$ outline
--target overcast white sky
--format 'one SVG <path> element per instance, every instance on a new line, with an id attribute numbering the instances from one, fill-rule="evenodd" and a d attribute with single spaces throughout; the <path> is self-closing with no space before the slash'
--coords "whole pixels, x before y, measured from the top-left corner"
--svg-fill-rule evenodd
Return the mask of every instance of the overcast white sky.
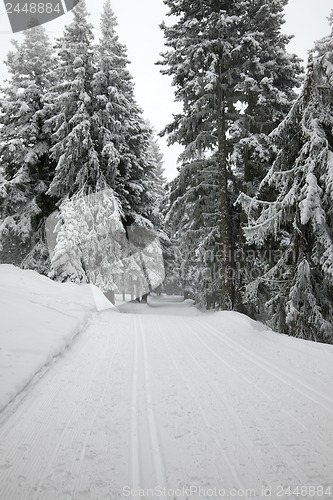
<path id="1" fill-rule="evenodd" d="M 121 41 L 127 45 L 129 59 L 131 63 L 130 69 L 135 81 L 135 91 L 137 100 L 145 115 L 159 132 L 171 120 L 173 114 L 180 108 L 173 102 L 173 92 L 170 79 L 160 74 L 159 67 L 154 64 L 159 58 L 159 53 L 164 50 L 163 45 L 163 35 L 158 26 L 163 19 L 167 10 L 162 0 L 111 0 L 113 9 L 118 18 L 118 31 Z M 301 58 L 306 59 L 308 50 L 312 48 L 314 41 L 330 33 L 327 18 L 333 6 L 331 0 L 289 0 L 289 4 L 286 9 L 286 23 L 284 27 L 286 33 L 296 35 L 290 45 L 290 51 L 297 53 Z M 12 34 L 3 2 L 0 2 L 0 79 L 5 77 L 5 66 L 1 64 L 10 48 L 10 40 L 21 36 Z M 166 175 L 170 181 L 176 174 L 176 162 L 180 150 L 178 146 L 167 147 L 165 140 L 161 139 L 160 143 L 164 156 Z M 60 36 L 64 26 L 70 22 L 71 14 L 69 13 L 54 21 L 47 23 L 45 27 L 51 37 Z M 98 28 L 100 11 L 104 0 L 86 0 L 88 11 L 91 15 L 90 21 Z M 16 0 L 11 0 L 14 5 Z"/>

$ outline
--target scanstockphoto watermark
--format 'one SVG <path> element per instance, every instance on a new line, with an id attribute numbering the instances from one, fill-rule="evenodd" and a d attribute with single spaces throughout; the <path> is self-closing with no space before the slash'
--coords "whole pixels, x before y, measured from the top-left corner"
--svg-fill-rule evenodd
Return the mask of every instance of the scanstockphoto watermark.
<path id="1" fill-rule="evenodd" d="M 202 279 L 209 281 L 213 280 L 213 282 L 217 280 L 227 282 L 236 282 L 244 279 L 248 282 L 255 281 L 263 275 L 263 271 L 258 265 L 254 265 L 250 267 L 245 267 L 237 263 L 233 266 L 229 265 L 223 266 L 219 263 L 213 263 L 208 267 L 203 270 L 201 274 Z M 185 272 L 184 275 L 185 278 Z"/>
<path id="2" fill-rule="evenodd" d="M 149 498 L 157 498 L 172 499 L 172 500 L 184 498 L 184 499 L 193 497 L 205 499 L 210 498 L 234 498 L 238 499 L 242 498 L 246 499 L 250 498 L 254 498 L 258 495 L 256 489 L 236 488 L 227 489 L 216 487 L 204 487 L 197 485 L 191 485 L 189 486 L 183 486 L 176 488 L 169 488 L 158 486 L 151 488 L 144 489 L 136 488 L 132 488 L 129 486 L 125 486 L 122 491 L 122 496 L 125 498 L 135 499 L 142 498 L 146 499 Z"/>
<path id="3" fill-rule="evenodd" d="M 4 0 L 5 9 L 11 26 L 12 32 L 14 33 L 22 31 L 44 24 L 61 16 L 73 9 L 78 4 L 80 0 L 37 0 L 33 1 L 29 0 Z"/>
<path id="4" fill-rule="evenodd" d="M 182 486 L 174 489 L 158 486 L 151 488 L 132 488 L 128 486 L 123 487 L 121 494 L 123 498 L 140 499 L 157 498 L 170 499 L 174 500 L 183 498 L 188 499 L 193 498 L 197 499 L 218 498 L 240 499 L 259 498 L 308 498 L 332 498 L 333 494 L 333 487 L 330 485 L 279 485 L 271 486 L 263 485 L 257 489 L 251 488 L 230 488 L 230 489 L 215 487 L 204 487 L 197 485 L 191 485 L 187 486 Z"/>
<path id="5" fill-rule="evenodd" d="M 159 233 L 146 221 L 141 220 L 137 223 L 124 227 L 123 223 L 121 206 L 113 190 L 108 187 L 86 195 L 77 194 L 61 203 L 58 210 L 49 216 L 45 225 L 45 233 L 52 269 L 51 275 L 59 281 L 73 281 L 79 283 L 87 282 L 96 285 L 105 293 L 114 293 L 123 295 L 124 300 L 130 301 L 141 297 L 160 286 L 165 278 L 165 271 L 162 248 L 159 237 Z"/>
<path id="6" fill-rule="evenodd" d="M 186 248 L 181 255 L 188 261 L 197 261 L 199 258 L 201 262 L 210 263 L 222 263 L 226 265 L 238 264 L 239 266 L 248 264 L 252 265 L 253 264 L 265 262 L 272 265 L 275 264 L 287 255 L 289 264 L 297 262 L 297 257 L 295 252 L 290 248 L 280 249 L 267 247 L 263 248 L 234 248 L 233 246 L 223 245 L 215 245 L 210 249 L 206 249 L 199 251 Z"/>

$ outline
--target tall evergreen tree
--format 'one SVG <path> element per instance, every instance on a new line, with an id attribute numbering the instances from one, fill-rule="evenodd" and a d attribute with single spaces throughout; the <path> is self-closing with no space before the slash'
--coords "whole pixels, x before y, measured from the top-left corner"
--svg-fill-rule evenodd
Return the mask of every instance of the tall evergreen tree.
<path id="1" fill-rule="evenodd" d="M 93 80 L 93 87 L 95 102 L 94 124 L 97 131 L 97 142 L 101 158 L 102 170 L 109 183 L 114 189 L 122 206 L 123 216 L 123 223 L 130 237 L 130 247 L 135 254 L 136 248 L 143 248 L 152 239 L 165 240 L 165 235 L 162 230 L 162 220 L 159 211 L 162 193 L 162 158 L 149 123 L 143 120 L 142 113 L 135 100 L 133 79 L 127 67 L 128 63 L 126 47 L 120 43 L 116 30 L 117 22 L 108 0 L 104 4 L 101 20 L 101 27 L 102 37 L 98 46 L 98 69 Z M 135 279 L 137 289 L 139 289 L 138 279 Z M 133 264 L 133 272 L 138 266 Z M 130 230 L 131 225 L 134 231 Z"/>
<path id="2" fill-rule="evenodd" d="M 295 88 L 300 86 L 300 77 L 301 71 L 300 60 L 296 55 L 287 53 L 286 48 L 292 37 L 282 33 L 281 28 L 284 23 L 284 9 L 289 0 L 257 0 L 249 3 L 243 20 L 245 29 L 242 41 L 246 59 L 242 62 L 239 86 L 242 95 L 239 100 L 242 104 L 241 112 L 231 132 L 235 143 L 233 154 L 233 161 L 237 174 L 241 177 L 243 189 L 249 194 L 254 192 L 270 167 L 272 159 L 272 151 L 267 137 L 279 124 L 288 113 L 296 97 Z"/>
<path id="3" fill-rule="evenodd" d="M 88 21 L 85 1 L 81 0 L 73 10 L 74 17 L 72 22 L 66 27 L 63 36 L 57 41 L 58 57 L 58 64 L 55 72 L 57 84 L 48 97 L 51 117 L 48 121 L 49 130 L 52 132 L 53 144 L 51 155 L 57 164 L 54 178 L 49 189 L 49 193 L 52 197 L 63 199 L 76 193 L 85 186 L 87 189 L 95 187 L 100 177 L 100 161 L 95 146 L 92 123 L 93 102 L 92 97 L 92 81 L 95 68 L 92 43 L 93 39 L 92 26 Z"/>
<path id="4" fill-rule="evenodd" d="M 162 232 L 163 226 L 162 205 L 164 200 L 165 192 L 164 187 L 166 181 L 164 177 L 163 158 L 159 145 L 155 136 L 155 132 L 150 125 L 148 121 L 146 123 L 150 133 L 146 155 L 147 172 L 143 180 L 143 185 L 144 189 L 142 197 L 147 208 L 146 214 L 150 221 L 154 224 L 155 228 L 161 230 Z"/>
<path id="5" fill-rule="evenodd" d="M 172 195 L 170 218 L 184 241 L 183 246 L 191 257 L 187 266 L 195 283 L 196 294 L 202 303 L 222 308 L 236 307 L 237 301 L 237 283 L 234 266 L 235 240 L 237 233 L 232 215 L 233 196 L 231 186 L 236 190 L 240 188 L 235 183 L 235 145 L 243 141 L 243 147 L 238 149 L 237 160 L 241 159 L 247 141 L 247 149 L 255 133 L 270 131 L 278 117 L 278 109 L 281 109 L 280 118 L 290 104 L 289 98 L 293 95 L 292 88 L 297 82 L 299 67 L 296 58 L 286 55 L 285 48 L 288 38 L 279 34 L 284 1 L 262 2 L 258 0 L 193 2 L 165 0 L 165 4 L 170 8 L 169 14 L 176 16 L 178 20 L 170 27 L 162 25 L 169 50 L 163 56 L 162 64 L 168 67 L 161 72 L 173 76 L 173 83 L 176 87 L 176 99 L 183 103 L 183 110 L 165 130 L 171 143 L 178 142 L 186 147 L 181 157 L 182 167 Z M 242 170 L 241 177 L 245 177 L 245 170 L 255 177 L 250 161 L 237 162 L 237 167 Z M 280 59 L 273 57 L 276 50 Z M 290 76 L 285 80 L 289 70 Z"/>
<path id="6" fill-rule="evenodd" d="M 166 181 L 164 167 L 164 161 L 160 146 L 156 138 L 157 137 L 152 137 L 150 146 L 154 161 L 155 169 L 155 173 L 157 181 L 159 194 L 163 197 L 165 193 L 165 187 Z"/>
<path id="7" fill-rule="evenodd" d="M 239 117 L 229 131 L 233 144 L 233 148 L 230 160 L 233 176 L 233 185 L 232 200 L 235 201 L 241 190 L 253 196 L 257 190 L 260 182 L 267 173 L 275 158 L 276 150 L 269 137 L 270 132 L 279 124 L 289 111 L 296 98 L 295 88 L 300 86 L 301 80 L 300 58 L 287 52 L 286 47 L 292 37 L 282 33 L 281 28 L 284 22 L 284 9 L 289 0 L 278 0 L 271 2 L 266 0 L 250 2 L 245 23 L 247 31 L 243 41 L 247 58 L 243 63 L 239 88 L 242 93 Z M 239 207 L 233 208 L 233 238 L 235 242 L 234 254 L 238 263 L 236 271 L 238 289 L 242 289 L 249 281 L 249 276 L 254 274 L 253 259 L 244 258 L 255 250 L 246 244 L 241 228 L 246 219 Z M 243 303 L 241 294 L 237 294 L 238 306 L 242 312 L 253 314 L 253 310 Z M 257 258 L 256 265 L 260 265 Z"/>
<path id="8" fill-rule="evenodd" d="M 266 307 L 270 312 L 270 324 L 279 331 L 302 338 L 333 343 L 333 337 L 333 198 L 333 63 L 333 18 L 331 17 L 332 34 L 317 43 L 309 59 L 305 84 L 301 94 L 283 122 L 270 135 L 279 149 L 276 160 L 261 184 L 259 193 L 254 199 L 242 194 L 239 199 L 248 216 L 249 223 L 245 231 L 248 241 L 260 247 L 278 247 L 281 253 L 274 263 L 266 259 L 266 268 L 261 276 L 248 285 L 246 289 L 248 300 L 260 302 L 266 296 Z"/>
<path id="9" fill-rule="evenodd" d="M 98 46 L 98 69 L 93 78 L 94 106 L 94 126 L 97 133 L 97 147 L 101 160 L 102 171 L 110 186 L 115 189 L 122 207 L 124 215 L 124 224 L 129 225 L 141 217 L 146 218 L 147 206 L 144 206 L 142 195 L 145 191 L 145 180 L 152 168 L 151 159 L 148 153 L 150 145 L 151 131 L 143 119 L 141 110 L 135 101 L 133 79 L 128 69 L 127 51 L 125 46 L 120 43 L 116 30 L 117 22 L 108 0 L 104 4 L 101 20 L 101 27 L 102 37 Z"/>
<path id="10" fill-rule="evenodd" d="M 87 21 L 87 13 L 83 1 L 75 8 L 73 21 L 65 30 L 64 36 L 58 41 L 59 61 L 57 72 L 60 83 L 50 95 L 50 108 L 55 113 L 48 123 L 53 133 L 54 145 L 51 152 L 57 163 L 56 174 L 48 193 L 62 199 L 65 212 L 74 199 L 76 207 L 81 207 L 78 197 L 87 195 L 91 198 L 94 192 L 110 191 L 117 202 L 124 229 L 128 232 L 129 226 L 136 225 L 153 231 L 153 226 L 158 220 L 156 210 L 158 191 L 155 173 L 156 162 L 151 150 L 151 131 L 142 118 L 142 112 L 135 101 L 133 80 L 127 68 L 128 63 L 125 46 L 120 43 L 115 30 L 117 23 L 109 2 L 105 2 L 101 19 L 101 41 L 93 48 L 91 26 Z M 105 289 L 109 285 L 113 291 L 119 281 L 119 269 L 108 270 L 108 263 L 116 260 L 110 257 L 111 248 L 116 255 L 116 243 L 112 246 L 112 239 L 117 238 L 108 222 L 102 223 L 103 218 L 115 220 L 114 226 L 118 228 L 118 218 L 112 216 L 108 195 L 100 208 L 92 230 L 88 231 L 92 247 L 91 253 L 95 257 L 94 247 L 105 253 L 97 259 L 93 267 L 100 270 L 81 272 L 80 267 L 64 260 L 72 258 L 72 247 L 64 251 L 63 235 L 68 233 L 66 222 L 58 235 L 59 243 L 55 253 L 61 257 L 52 260 L 56 278 L 92 280 Z M 87 252 L 78 250 L 77 261 L 87 261 Z M 88 203 L 87 216 L 90 220 L 95 209 Z M 144 245 L 144 239 L 127 246 L 130 253 L 132 244 Z M 110 243 L 106 241 L 105 227 L 109 228 Z M 85 249 L 90 248 L 88 244 L 81 242 Z"/>
<path id="11" fill-rule="evenodd" d="M 219 244 L 229 248 L 230 242 L 229 199 L 227 191 L 228 171 L 227 159 L 228 155 L 226 136 L 229 121 L 234 113 L 232 104 L 235 97 L 235 81 L 236 62 L 231 52 L 237 29 L 233 10 L 222 2 L 209 3 L 165 0 L 165 4 L 170 8 L 169 15 L 177 15 L 177 21 L 172 27 L 162 26 L 169 51 L 163 55 L 163 64 L 169 67 L 161 72 L 173 76 L 173 82 L 176 87 L 176 99 L 183 103 L 183 112 L 175 117 L 174 122 L 165 129 L 170 135 L 170 142 L 178 142 L 186 147 L 182 156 L 183 165 L 175 195 L 175 202 L 172 208 L 180 211 L 178 217 L 182 223 L 181 231 L 186 235 L 185 247 L 192 248 L 193 254 L 200 240 L 202 249 L 207 250 L 211 241 L 216 249 Z M 226 261 L 222 259 L 220 269 L 221 273 L 219 282 L 215 282 L 213 286 L 218 295 L 218 303 L 221 308 L 231 308 L 231 293 L 230 282 L 225 279 Z M 210 202 L 215 190 L 214 203 Z M 201 265 L 205 267 L 204 256 Z M 184 228 L 184 218 L 188 221 Z"/>
<path id="12" fill-rule="evenodd" d="M 92 191 L 87 195 L 86 188 L 61 203 L 59 212 L 57 216 L 58 221 L 55 229 L 57 234 L 52 257 L 52 273 L 58 281 L 91 282 L 98 286 L 103 292 L 114 291 L 117 285 L 122 269 L 121 261 L 127 245 L 123 226 L 121 220 L 121 208 L 113 190 L 100 183 L 96 190 Z"/>
<path id="13" fill-rule="evenodd" d="M 0 157 L 3 179 L 0 191 L 0 228 L 1 260 L 19 265 L 24 265 L 46 273 L 48 255 L 43 238 L 43 222 L 54 209 L 54 203 L 46 194 L 54 173 L 54 163 L 50 158 L 50 135 L 45 131 L 44 126 L 47 115 L 44 96 L 53 82 L 51 76 L 54 62 L 48 37 L 43 27 L 35 27 L 25 31 L 22 43 L 14 42 L 14 50 L 9 53 L 6 62 L 10 76 L 6 87 L 1 89 L 4 97 L 1 101 Z"/>

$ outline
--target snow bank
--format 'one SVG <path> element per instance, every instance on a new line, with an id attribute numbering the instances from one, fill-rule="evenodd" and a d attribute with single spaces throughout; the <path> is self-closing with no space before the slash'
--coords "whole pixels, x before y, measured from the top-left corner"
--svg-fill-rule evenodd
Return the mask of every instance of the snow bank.
<path id="1" fill-rule="evenodd" d="M 324 366 L 324 364 L 329 371 L 332 380 L 332 358 L 333 350 L 332 345 L 300 339 L 295 336 L 290 336 L 273 331 L 267 326 L 260 322 L 256 321 L 241 313 L 229 311 L 223 311 L 221 312 L 214 312 L 205 314 L 208 326 L 213 328 L 222 335 L 224 339 L 228 338 L 236 345 L 246 349 L 260 353 L 264 359 L 271 360 L 278 354 L 278 359 L 277 363 L 284 367 L 286 372 L 290 372 L 294 369 L 290 365 L 295 366 L 301 360 L 308 360 L 303 366 L 309 366 L 314 362 Z M 284 352 L 284 355 L 280 358 L 279 352 Z M 317 355 L 322 357 L 317 359 Z"/>
<path id="2" fill-rule="evenodd" d="M 85 285 L 79 286 L 72 283 L 57 283 L 32 271 L 24 271 L 11 265 L 0 265 L 0 410 L 15 396 L 48 361 L 61 352 L 72 340 L 77 333 L 83 330 L 94 312 L 109 309 L 116 309 L 98 288 L 92 285 Z"/>

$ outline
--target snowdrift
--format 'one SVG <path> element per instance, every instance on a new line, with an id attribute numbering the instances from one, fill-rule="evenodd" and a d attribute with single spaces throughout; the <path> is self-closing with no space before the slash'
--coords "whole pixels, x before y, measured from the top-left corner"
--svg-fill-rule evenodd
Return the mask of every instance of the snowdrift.
<path id="1" fill-rule="evenodd" d="M 72 283 L 57 283 L 32 271 L 24 271 L 11 265 L 0 265 L 0 410 L 4 408 L 24 387 L 38 371 L 54 357 L 63 351 L 71 342 L 77 333 L 85 328 L 93 312 L 109 309 L 117 311 L 98 288 L 92 285 L 83 285 L 79 286 Z"/>

